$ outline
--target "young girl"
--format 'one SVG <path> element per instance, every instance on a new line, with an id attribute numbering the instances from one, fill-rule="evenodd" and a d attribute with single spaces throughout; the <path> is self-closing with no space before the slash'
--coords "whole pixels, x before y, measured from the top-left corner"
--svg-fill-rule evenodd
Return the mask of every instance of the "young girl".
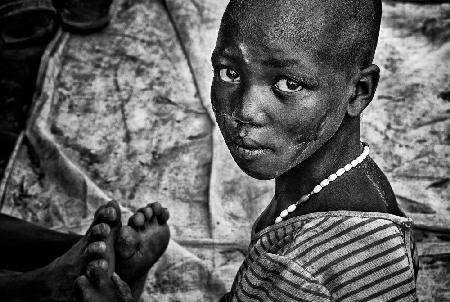
<path id="1" fill-rule="evenodd" d="M 215 71 L 211 97 L 218 124 L 234 159 L 243 171 L 258 179 L 275 179 L 275 197 L 254 225 L 249 253 L 236 276 L 231 292 L 224 300 L 228 301 L 372 301 L 415 300 L 415 281 L 410 245 L 410 233 L 411 221 L 400 211 L 391 188 L 385 176 L 369 156 L 369 146 L 360 142 L 360 114 L 373 98 L 379 77 L 379 68 L 372 63 L 377 42 L 381 16 L 381 1 L 256 1 L 231 1 L 224 15 L 212 61 Z"/>

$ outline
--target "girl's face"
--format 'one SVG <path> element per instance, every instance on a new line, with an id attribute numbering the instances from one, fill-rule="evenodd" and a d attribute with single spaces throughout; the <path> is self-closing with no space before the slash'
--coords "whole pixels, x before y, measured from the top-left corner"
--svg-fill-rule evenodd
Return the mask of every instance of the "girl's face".
<path id="1" fill-rule="evenodd" d="M 320 60 L 320 52 L 306 43 L 298 43 L 298 39 L 290 39 L 285 35 L 267 34 L 270 29 L 270 20 L 263 20 L 256 26 L 239 26 L 238 22 L 231 28 L 221 28 L 216 48 L 212 56 L 212 64 L 214 68 L 214 77 L 212 85 L 211 98 L 217 122 L 233 158 L 243 171 L 253 177 L 260 179 L 271 179 L 279 176 L 305 160 L 321 147 L 337 130 L 345 114 L 348 99 L 351 93 L 345 76 L 328 67 L 326 63 Z M 305 28 L 299 27 L 300 36 Z"/>

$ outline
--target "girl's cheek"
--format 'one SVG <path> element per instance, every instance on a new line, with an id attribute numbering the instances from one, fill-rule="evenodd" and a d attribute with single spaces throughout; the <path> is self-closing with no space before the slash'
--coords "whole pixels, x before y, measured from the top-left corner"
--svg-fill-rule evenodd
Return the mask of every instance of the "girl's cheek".
<path id="1" fill-rule="evenodd" d="M 229 93 L 228 93 L 222 89 L 214 89 L 213 87 L 211 94 L 212 104 L 213 108 L 217 113 L 215 114 L 221 114 L 226 113 L 230 114 L 232 111 L 232 102 L 230 102 L 231 97 Z"/>
<path id="2" fill-rule="evenodd" d="M 327 114 L 326 110 L 308 110 L 311 108 L 303 108 L 299 111 L 302 112 L 296 118 L 292 118 L 292 124 L 286 125 L 285 129 L 286 136 L 285 136 L 291 145 L 297 145 L 307 143 L 316 140 L 320 134 L 321 127 L 326 120 Z"/>

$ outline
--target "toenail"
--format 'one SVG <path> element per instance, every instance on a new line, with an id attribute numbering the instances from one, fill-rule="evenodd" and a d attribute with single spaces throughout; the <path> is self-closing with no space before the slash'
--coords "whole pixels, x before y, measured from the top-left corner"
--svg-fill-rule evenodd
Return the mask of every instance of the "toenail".
<path id="1" fill-rule="evenodd" d="M 97 242 L 91 243 L 88 247 L 88 252 L 91 253 L 102 253 L 106 251 L 106 245 L 103 241 L 99 241 Z"/>
<path id="2" fill-rule="evenodd" d="M 89 285 L 89 282 L 86 276 L 84 275 L 77 277 L 77 280 L 76 278 L 75 282 L 80 289 L 82 289 Z"/>
<path id="3" fill-rule="evenodd" d="M 158 202 L 156 202 L 154 203 L 152 209 L 153 207 L 154 215 L 156 215 L 157 216 L 161 214 L 161 211 L 162 207 L 160 203 Z"/>
<path id="4" fill-rule="evenodd" d="M 114 208 L 110 207 L 108 208 L 107 209 L 107 215 L 111 218 L 115 219 L 116 217 L 116 210 Z"/>
<path id="5" fill-rule="evenodd" d="M 139 212 L 138 213 L 137 212 L 133 218 L 133 221 L 136 226 L 142 226 L 144 224 L 145 220 L 144 214 Z"/>
<path id="6" fill-rule="evenodd" d="M 144 216 L 148 219 L 151 219 L 153 216 L 153 212 L 152 208 L 148 207 L 147 207 L 143 209 Z"/>
<path id="7" fill-rule="evenodd" d="M 96 241 L 98 242 L 94 242 L 95 246 L 98 250 L 105 251 L 106 249 L 106 243 L 105 243 L 102 241 Z"/>
<path id="8" fill-rule="evenodd" d="M 102 259 L 98 260 L 98 262 L 97 267 L 107 270 L 108 268 L 108 263 L 105 259 Z"/>
<path id="9" fill-rule="evenodd" d="M 108 262 L 104 259 L 97 259 L 99 260 L 95 260 L 91 262 L 90 261 L 91 267 L 95 268 L 106 269 L 108 268 Z"/>
<path id="10" fill-rule="evenodd" d="M 102 241 L 97 241 L 90 244 L 92 250 L 97 251 L 105 251 L 106 249 L 106 243 Z"/>
<path id="11" fill-rule="evenodd" d="M 93 230 L 93 235 L 97 236 L 101 236 L 102 235 L 104 236 L 108 236 L 110 232 L 110 227 L 105 223 L 101 223 L 99 224 L 94 226 L 92 232 Z"/>
<path id="12" fill-rule="evenodd" d="M 104 216 L 108 213 L 106 212 L 108 208 L 103 208 L 99 211 L 98 215 L 100 216 Z"/>
<path id="13" fill-rule="evenodd" d="M 108 270 L 108 262 L 104 259 L 98 259 L 100 260 L 96 260 L 89 262 L 86 268 L 86 272 L 88 276 L 88 277 L 90 280 L 93 276 L 95 279 L 95 276 L 91 274 L 93 273 L 98 276 L 97 274 L 100 273 L 101 270 L 106 271 Z"/>

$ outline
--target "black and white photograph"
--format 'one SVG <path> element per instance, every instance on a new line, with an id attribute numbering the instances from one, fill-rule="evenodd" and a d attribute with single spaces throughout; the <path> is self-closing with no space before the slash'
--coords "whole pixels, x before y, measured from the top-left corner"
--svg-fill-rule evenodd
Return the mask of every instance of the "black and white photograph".
<path id="1" fill-rule="evenodd" d="M 450 302 L 450 0 L 0 0 L 0 302 L 305 302 L 399 301 Z"/>

